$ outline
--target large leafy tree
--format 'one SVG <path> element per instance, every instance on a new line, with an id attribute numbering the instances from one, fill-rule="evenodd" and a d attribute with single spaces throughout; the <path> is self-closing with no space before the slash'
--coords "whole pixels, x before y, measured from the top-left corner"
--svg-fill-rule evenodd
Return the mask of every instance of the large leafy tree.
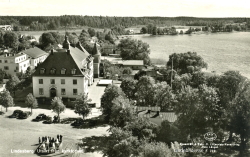
<path id="1" fill-rule="evenodd" d="M 6 89 L 12 93 L 13 93 L 15 97 L 15 92 L 17 89 L 20 82 L 19 78 L 15 75 L 12 75 L 9 80 L 10 81 L 7 81 L 6 85 Z"/>
<path id="2" fill-rule="evenodd" d="M 106 122 L 109 122 L 112 111 L 112 107 L 113 105 L 112 101 L 119 96 L 125 96 L 124 92 L 121 89 L 121 88 L 115 85 L 111 85 L 109 86 L 105 89 L 104 93 L 101 98 L 101 104 L 102 112 L 104 116 Z"/>
<path id="3" fill-rule="evenodd" d="M 201 56 L 197 55 L 197 53 L 195 52 L 189 52 L 185 53 L 174 53 L 169 56 L 169 61 L 167 63 L 167 67 L 172 67 L 172 63 L 173 65 L 173 69 L 177 71 L 178 74 L 191 73 L 201 70 L 203 68 L 207 68 L 207 64 L 203 59 Z"/>
<path id="4" fill-rule="evenodd" d="M 205 85 L 201 85 L 198 90 L 189 86 L 183 88 L 177 95 L 177 101 L 178 101 L 175 106 L 175 111 L 178 115 L 179 113 L 178 121 L 178 125 L 183 132 L 186 136 L 190 135 L 192 139 L 193 138 L 201 136 L 208 131 L 211 131 L 218 132 L 222 121 L 223 115 L 223 109 L 219 103 L 219 98 L 217 94 L 216 89 L 212 87 L 208 87 Z M 221 138 L 223 137 L 219 137 L 217 138 Z"/>
<path id="5" fill-rule="evenodd" d="M 155 89 L 154 91 L 155 80 L 151 77 L 147 76 L 141 76 L 139 80 L 136 85 L 136 90 L 137 90 L 136 94 L 136 98 L 139 105 L 148 106 L 153 106 L 155 105 L 154 102 Z"/>
<path id="6" fill-rule="evenodd" d="M 244 156 L 243 152 L 244 153 L 247 147 L 247 143 L 249 142 L 250 134 L 250 121 L 249 123 L 250 115 L 250 81 L 248 80 L 240 84 L 235 96 L 235 97 L 232 102 L 232 106 L 231 123 L 230 123 L 232 131 L 238 135 L 240 135 L 240 147 L 241 145 L 240 154 L 242 156 Z"/>
<path id="7" fill-rule="evenodd" d="M 119 44 L 118 47 L 121 51 L 121 56 L 123 60 L 144 60 L 144 64 L 147 65 L 151 64 L 151 62 L 149 56 L 150 51 L 149 46 L 148 44 L 141 41 L 142 40 L 138 40 L 127 38 L 126 39 L 122 39 Z"/>
<path id="8" fill-rule="evenodd" d="M 5 46 L 12 48 L 17 48 L 19 43 L 18 39 L 18 35 L 14 32 L 7 31 L 4 35 L 3 37 Z"/>
<path id="9" fill-rule="evenodd" d="M 8 107 L 14 106 L 14 102 L 12 97 L 11 96 L 9 91 L 5 90 L 1 92 L 0 93 L 0 104 L 6 108 L 6 113 L 8 110 L 7 111 Z"/>
<path id="10" fill-rule="evenodd" d="M 120 86 L 123 91 L 130 100 L 135 99 L 136 88 L 137 80 L 131 79 L 133 78 L 125 78 L 127 79 L 123 79 L 121 84 Z"/>
<path id="11" fill-rule="evenodd" d="M 38 107 L 37 99 L 33 96 L 34 95 L 30 93 L 26 96 L 25 103 L 30 109 L 31 107 L 31 112 L 32 114 L 32 109 Z"/>
<path id="12" fill-rule="evenodd" d="M 126 98 L 121 96 L 119 96 L 112 101 L 113 105 L 111 110 L 112 110 L 110 118 L 110 123 L 112 126 L 119 127 L 123 128 L 126 124 L 132 121 L 136 118 L 134 112 L 134 111 L 130 104 L 132 103 Z"/>
<path id="13" fill-rule="evenodd" d="M 155 105 L 161 107 L 161 111 L 168 111 L 172 110 L 174 101 L 175 101 L 175 95 L 172 91 L 171 87 L 165 82 L 163 82 L 155 84 L 155 92 L 154 99 Z"/>
<path id="14" fill-rule="evenodd" d="M 60 114 L 65 111 L 66 108 L 64 104 L 63 103 L 62 99 L 59 97 L 54 97 L 51 102 L 51 108 L 53 111 L 53 112 L 57 113 L 59 121 L 60 121 Z"/>
<path id="15" fill-rule="evenodd" d="M 91 111 L 91 109 L 88 104 L 88 102 L 90 102 L 93 100 L 89 99 L 88 99 L 87 95 L 82 95 L 76 99 L 73 103 L 75 107 L 75 111 L 74 112 L 82 116 L 83 118 L 83 119 L 89 115 Z"/>

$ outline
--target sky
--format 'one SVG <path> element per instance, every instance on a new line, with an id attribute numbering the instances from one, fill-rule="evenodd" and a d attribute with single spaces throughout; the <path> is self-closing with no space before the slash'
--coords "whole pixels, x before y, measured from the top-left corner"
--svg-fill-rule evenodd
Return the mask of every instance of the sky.
<path id="1" fill-rule="evenodd" d="M 179 16 L 206 17 L 250 17 L 250 0 L 0 0 L 0 16 L 6 16 L 4 15 L 15 16 L 49 16 L 72 15 L 107 16 L 134 16 L 132 17 L 151 16 L 174 17 Z"/>

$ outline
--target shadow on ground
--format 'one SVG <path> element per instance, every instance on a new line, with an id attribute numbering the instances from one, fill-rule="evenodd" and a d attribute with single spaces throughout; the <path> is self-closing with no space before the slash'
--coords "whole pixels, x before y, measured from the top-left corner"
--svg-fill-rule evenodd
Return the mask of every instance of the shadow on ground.
<path id="1" fill-rule="evenodd" d="M 107 136 L 90 136 L 92 137 L 87 137 L 82 139 L 82 143 L 78 143 L 78 146 L 83 149 L 86 153 L 95 152 L 104 152 L 105 148 L 106 150 L 107 143 L 109 139 Z"/>

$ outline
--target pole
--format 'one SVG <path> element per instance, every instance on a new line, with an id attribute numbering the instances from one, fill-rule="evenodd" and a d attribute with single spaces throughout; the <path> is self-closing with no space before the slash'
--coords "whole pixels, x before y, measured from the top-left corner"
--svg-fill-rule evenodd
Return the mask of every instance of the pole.
<path id="1" fill-rule="evenodd" d="M 172 59 L 171 74 L 171 89 L 172 87 L 172 81 L 173 69 L 173 55 L 171 59 Z"/>

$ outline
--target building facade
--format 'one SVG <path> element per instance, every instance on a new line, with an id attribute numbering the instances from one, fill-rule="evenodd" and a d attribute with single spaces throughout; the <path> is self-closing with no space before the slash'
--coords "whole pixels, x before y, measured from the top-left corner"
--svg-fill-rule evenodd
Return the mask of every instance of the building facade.
<path id="1" fill-rule="evenodd" d="M 34 47 L 29 49 L 28 49 L 22 52 L 27 55 L 30 60 L 30 68 L 33 69 L 36 67 L 37 67 L 38 64 L 41 63 L 47 58 L 48 55 L 49 54 L 44 51 L 36 47 Z"/>
<path id="2" fill-rule="evenodd" d="M 56 96 L 64 98 L 77 98 L 79 95 L 88 93 L 88 86 L 93 83 L 93 57 L 79 44 L 77 45 L 82 48 L 74 47 L 70 46 L 66 35 L 65 40 L 63 44 L 63 49 L 57 49 L 56 52 L 52 50 L 49 56 L 45 60 L 45 61 L 38 66 L 36 72 L 32 75 L 33 83 L 33 93 L 35 97 L 48 97 L 52 98 Z"/>
<path id="3" fill-rule="evenodd" d="M 27 69 L 30 65 L 30 63 L 29 59 L 26 54 L 22 53 L 16 54 L 7 53 L 0 56 L 0 69 L 4 70 L 7 73 L 11 75 L 15 75 L 20 72 L 25 73 Z"/>

